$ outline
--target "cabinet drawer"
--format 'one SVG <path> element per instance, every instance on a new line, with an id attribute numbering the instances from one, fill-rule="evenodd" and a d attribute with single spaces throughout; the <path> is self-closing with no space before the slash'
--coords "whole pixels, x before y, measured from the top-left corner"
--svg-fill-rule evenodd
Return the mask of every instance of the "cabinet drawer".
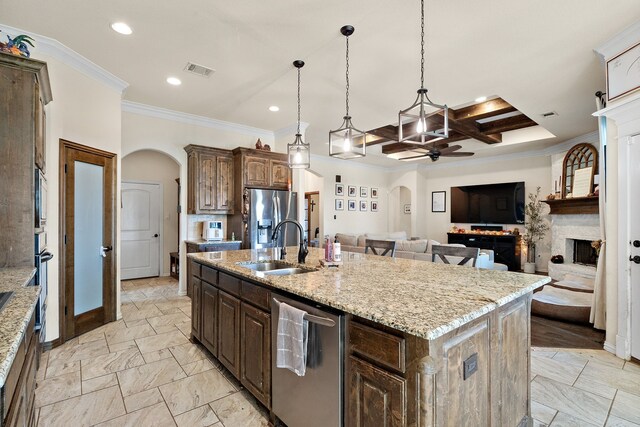
<path id="1" fill-rule="evenodd" d="M 202 266 L 201 276 L 202 280 L 212 285 L 217 285 L 218 283 L 218 271 L 213 269 L 213 268 L 205 266 Z"/>
<path id="2" fill-rule="evenodd" d="M 268 312 L 270 312 L 270 291 L 266 289 L 248 282 L 242 281 L 242 285 L 241 290 L 242 299 Z"/>
<path id="3" fill-rule="evenodd" d="M 233 295 L 238 297 L 240 296 L 241 280 L 225 273 L 220 272 L 218 280 L 218 287 L 223 290 Z"/>
<path id="4" fill-rule="evenodd" d="M 190 274 L 197 277 L 201 277 L 201 269 L 202 265 L 192 260 L 189 260 L 190 272 Z"/>
<path id="5" fill-rule="evenodd" d="M 373 328 L 353 321 L 351 321 L 349 328 L 349 338 L 350 350 L 364 358 L 376 363 L 382 366 L 404 374 L 406 368 L 405 363 L 406 358 L 405 345 L 405 339 Z"/>

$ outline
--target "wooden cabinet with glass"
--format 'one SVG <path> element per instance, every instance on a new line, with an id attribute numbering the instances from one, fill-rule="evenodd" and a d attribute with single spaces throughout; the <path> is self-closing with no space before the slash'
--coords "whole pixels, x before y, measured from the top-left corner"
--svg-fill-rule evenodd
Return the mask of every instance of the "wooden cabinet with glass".
<path id="1" fill-rule="evenodd" d="M 233 159 L 230 151 L 197 145 L 189 145 L 184 148 L 188 155 L 187 211 L 190 214 L 233 214 L 233 190 L 234 186 Z"/>

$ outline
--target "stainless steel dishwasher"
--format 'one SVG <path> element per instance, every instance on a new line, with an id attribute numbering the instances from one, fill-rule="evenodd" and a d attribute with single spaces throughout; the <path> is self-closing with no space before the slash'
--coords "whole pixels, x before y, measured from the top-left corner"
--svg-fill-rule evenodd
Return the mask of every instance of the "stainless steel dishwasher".
<path id="1" fill-rule="evenodd" d="M 318 305 L 308 305 L 286 297 L 272 293 L 271 307 L 272 321 L 272 412 L 289 427 L 338 427 L 343 425 L 343 386 L 344 318 L 343 314 Z M 277 333 L 280 301 L 309 313 L 305 316 L 309 326 L 306 373 L 301 377 L 287 369 L 276 367 Z"/>

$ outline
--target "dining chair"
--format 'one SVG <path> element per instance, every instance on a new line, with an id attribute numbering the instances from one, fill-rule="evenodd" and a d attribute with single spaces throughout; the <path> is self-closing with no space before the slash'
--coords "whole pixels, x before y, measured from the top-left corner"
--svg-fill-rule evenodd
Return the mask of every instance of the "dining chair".
<path id="1" fill-rule="evenodd" d="M 369 249 L 375 255 L 384 256 L 395 257 L 396 241 L 390 240 L 385 240 L 365 239 L 365 254 L 369 253 Z"/>
<path id="2" fill-rule="evenodd" d="M 446 264 L 451 264 L 449 257 L 461 257 L 462 259 L 456 265 L 465 265 L 470 261 L 472 261 L 471 266 L 475 267 L 477 259 L 479 255 L 479 248 L 467 247 L 459 247 L 440 245 L 433 245 L 431 250 L 432 254 L 432 262 L 436 262 L 436 255 Z"/>

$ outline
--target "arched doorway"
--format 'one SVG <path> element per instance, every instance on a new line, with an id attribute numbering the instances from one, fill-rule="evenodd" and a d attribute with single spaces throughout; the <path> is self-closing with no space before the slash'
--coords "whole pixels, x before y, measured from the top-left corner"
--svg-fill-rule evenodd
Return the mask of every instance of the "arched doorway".
<path id="1" fill-rule="evenodd" d="M 389 194 L 389 204 L 388 229 L 393 232 L 400 231 L 405 231 L 408 237 L 412 235 L 412 216 L 415 209 L 412 205 L 412 196 L 411 191 L 408 187 L 402 186 L 397 186 L 392 189 Z"/>
<path id="2" fill-rule="evenodd" d="M 305 200 L 303 217 L 304 223 L 303 225 L 307 234 L 307 238 L 310 245 L 316 245 L 321 246 L 324 226 L 324 188 L 324 179 L 320 174 L 312 170 L 305 170 L 304 175 L 304 196 Z"/>
<path id="3" fill-rule="evenodd" d="M 146 149 L 133 152 L 123 157 L 121 171 L 122 182 L 121 229 L 121 275 L 123 279 L 159 276 L 170 276 L 171 272 L 170 254 L 177 255 L 179 246 L 180 214 L 179 210 L 180 200 L 180 181 L 181 165 L 172 157 L 160 151 Z M 157 266 L 155 265 L 157 253 Z"/>

